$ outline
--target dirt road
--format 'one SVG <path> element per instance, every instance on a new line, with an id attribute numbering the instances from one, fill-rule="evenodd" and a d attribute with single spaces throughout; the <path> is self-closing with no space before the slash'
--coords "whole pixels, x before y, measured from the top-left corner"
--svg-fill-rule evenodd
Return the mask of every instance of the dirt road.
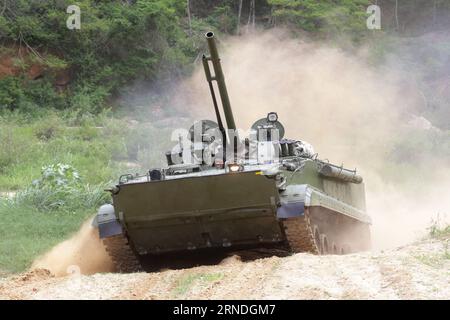
<path id="1" fill-rule="evenodd" d="M 285 257 L 272 256 L 245 262 L 235 255 L 222 260 L 219 264 L 175 270 L 161 270 L 157 272 L 126 274 L 100 273 L 92 275 L 80 275 L 76 273 L 62 277 L 53 277 L 48 270 L 40 269 L 0 280 L 0 299 L 7 299 L 210 299 L 450 299 L 450 256 L 449 239 L 421 241 L 404 247 L 380 252 L 370 252 L 340 256 L 316 256 L 308 254 L 297 254 Z"/>

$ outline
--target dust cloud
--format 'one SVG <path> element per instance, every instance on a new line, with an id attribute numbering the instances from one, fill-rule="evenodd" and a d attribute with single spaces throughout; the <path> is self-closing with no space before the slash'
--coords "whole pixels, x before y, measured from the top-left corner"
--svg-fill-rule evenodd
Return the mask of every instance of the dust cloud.
<path id="1" fill-rule="evenodd" d="M 71 238 L 57 245 L 44 255 L 36 260 L 30 269 L 46 269 L 56 276 L 65 276 L 69 274 L 92 274 L 100 272 L 109 272 L 114 271 L 113 264 L 104 247 L 98 235 L 98 230 L 91 226 L 92 219 L 88 219 L 82 226 L 78 232 Z"/>
<path id="2" fill-rule="evenodd" d="M 420 118 L 414 112 L 423 108 L 423 98 L 413 83 L 406 81 L 399 70 L 392 68 L 375 68 L 367 64 L 364 50 L 356 51 L 344 51 L 335 47 L 291 38 L 286 31 L 274 30 L 237 37 L 218 40 L 228 89 L 238 127 L 246 131 L 254 121 L 275 110 L 286 129 L 286 137 L 304 140 L 312 144 L 321 159 L 327 159 L 336 164 L 344 163 L 347 168 L 357 168 L 364 178 L 367 192 L 367 209 L 373 220 L 372 235 L 375 250 L 402 245 L 424 236 L 434 217 L 448 220 L 450 213 L 450 154 L 445 152 L 439 155 L 423 153 L 420 144 L 405 154 L 399 147 L 409 141 L 409 137 L 418 133 L 427 138 L 421 143 L 436 144 L 435 138 L 446 134 L 438 128 L 420 125 Z M 86 222 L 74 237 L 58 245 L 33 264 L 33 268 L 46 268 L 56 275 L 65 275 L 74 271 L 78 266 L 82 274 L 112 271 L 113 267 L 95 230 Z M 198 66 L 192 77 L 180 83 L 173 92 L 167 92 L 172 101 L 182 101 L 183 109 L 194 118 L 215 118 L 202 67 Z"/>
<path id="3" fill-rule="evenodd" d="M 420 146 L 405 154 L 401 147 L 415 134 L 425 135 L 425 144 L 436 144 L 435 137 L 446 134 L 433 126 L 425 128 L 417 124 L 419 117 L 414 113 L 423 107 L 423 98 L 412 81 L 407 81 L 401 71 L 381 66 L 376 68 L 368 64 L 365 49 L 345 51 L 332 46 L 291 38 L 286 31 L 272 30 L 239 37 L 219 40 L 221 58 L 231 102 L 238 127 L 246 130 L 254 121 L 275 110 L 286 129 L 286 137 L 300 139 L 312 143 L 321 158 L 351 168 L 357 167 L 365 179 L 368 211 L 373 219 L 372 236 L 375 248 L 380 249 L 404 244 L 425 234 L 433 218 L 446 219 L 446 214 L 450 214 L 450 161 L 450 153 L 443 152 L 440 156 L 424 153 Z M 200 65 L 194 75 L 182 85 L 186 106 L 199 114 L 209 112 L 209 118 L 214 119 L 209 93 Z"/>

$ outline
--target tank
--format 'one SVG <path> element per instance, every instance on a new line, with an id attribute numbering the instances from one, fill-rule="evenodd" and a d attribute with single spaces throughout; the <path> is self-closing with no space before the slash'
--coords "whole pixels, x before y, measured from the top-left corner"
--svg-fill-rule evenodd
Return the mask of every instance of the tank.
<path id="1" fill-rule="evenodd" d="M 345 254 L 370 249 L 370 217 L 366 214 L 364 185 L 363 179 L 357 172 L 319 159 L 310 144 L 296 138 L 284 138 L 285 129 L 275 111 L 256 121 L 245 135 L 237 131 L 213 32 L 205 34 L 210 55 L 203 55 L 202 61 L 217 121 L 201 120 L 194 123 L 174 147 L 165 154 L 167 165 L 162 168 L 152 168 L 142 175 L 126 174 L 121 176 L 117 184 L 111 187 L 112 204 L 107 204 L 101 207 L 95 219 L 99 233 L 119 272 L 139 271 L 141 256 L 204 250 L 210 248 L 252 248 L 278 245 L 294 252 L 309 252 L 315 254 Z"/>

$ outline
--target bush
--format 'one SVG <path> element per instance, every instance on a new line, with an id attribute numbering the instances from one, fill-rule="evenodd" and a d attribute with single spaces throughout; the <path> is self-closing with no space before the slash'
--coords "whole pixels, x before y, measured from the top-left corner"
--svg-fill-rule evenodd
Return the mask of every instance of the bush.
<path id="1" fill-rule="evenodd" d="M 68 29 L 66 25 L 67 16 L 65 9 L 73 3 L 69 0 L 45 1 L 16 0 L 8 2 L 7 13 L 0 17 L 0 33 L 4 44 L 21 42 L 23 48 L 26 44 L 35 50 L 22 59 L 17 59 L 22 76 L 8 78 L 0 80 L 0 108 L 31 110 L 35 108 L 73 108 L 97 114 L 105 105 L 105 100 L 131 80 L 142 78 L 157 80 L 170 80 L 183 74 L 186 65 L 190 63 L 198 53 L 193 48 L 193 41 L 184 30 L 186 2 L 182 0 L 160 0 L 156 1 L 138 0 L 124 4 L 120 1 L 100 1 L 84 0 L 76 1 L 82 12 L 82 28 L 76 32 Z M 32 65 L 27 62 L 34 59 L 46 68 L 41 78 L 34 80 L 27 80 L 27 72 Z M 54 87 L 54 79 L 62 69 L 70 78 L 65 93 L 60 95 Z M 18 55 L 12 52 L 8 55 Z"/>
<path id="2" fill-rule="evenodd" d="M 446 237 L 450 236 L 450 225 L 446 223 L 445 222 L 440 215 L 437 215 L 436 217 L 432 219 L 430 226 L 428 228 L 429 236 L 433 238 L 439 238 Z"/>
<path id="3" fill-rule="evenodd" d="M 18 134 L 18 130 L 12 126 L 7 125 L 0 122 L 0 140 L 2 144 L 0 148 L 0 173 L 5 173 L 7 170 L 7 168 L 15 164 L 19 163 L 22 155 L 31 149 L 31 141 L 25 136 Z"/>
<path id="4" fill-rule="evenodd" d="M 225 4 L 224 5 L 215 7 L 211 13 L 206 20 L 208 24 L 223 32 L 229 33 L 233 33 L 236 28 L 237 22 L 237 17 L 230 6 L 231 5 Z"/>
<path id="5" fill-rule="evenodd" d="M 8 109 L 9 110 L 20 110 L 33 112 L 33 109 L 44 108 L 52 108 L 61 109 L 67 106 L 65 95 L 56 92 L 52 84 L 51 79 L 47 78 L 44 79 L 30 80 L 23 77 L 16 77 L 11 76 L 0 79 L 0 110 Z"/>
<path id="6" fill-rule="evenodd" d="M 27 205 L 36 208 L 40 211 L 57 211 L 74 212 L 80 209 L 94 209 L 107 201 L 108 197 L 104 189 L 107 185 L 102 185 L 92 186 L 88 184 L 83 184 L 79 174 L 77 170 L 69 165 L 58 163 L 59 164 L 50 165 L 42 168 L 41 177 L 33 182 L 32 185 L 17 194 L 13 201 L 19 205 Z"/>
<path id="7" fill-rule="evenodd" d="M 162 165 L 165 161 L 165 152 L 171 149 L 176 142 L 170 141 L 171 135 L 171 130 L 168 128 L 161 129 L 149 124 L 140 124 L 129 131 L 125 138 L 125 142 L 127 150 L 128 160 L 130 161 L 137 162 L 146 169 L 150 166 L 157 166 Z"/>
<path id="8" fill-rule="evenodd" d="M 71 108 L 75 110 L 81 111 L 83 113 L 99 113 L 104 107 L 104 100 L 109 94 L 108 90 L 104 87 L 100 85 L 93 88 L 89 86 L 85 85 L 77 89 L 75 93 L 71 99 Z"/>
<path id="9" fill-rule="evenodd" d="M 33 132 L 34 134 L 38 139 L 43 141 L 47 141 L 53 138 L 59 133 L 62 131 L 62 122 L 60 118 L 53 114 L 49 115 L 51 116 L 45 118 L 41 121 L 37 122 L 36 123 L 33 127 Z"/>
<path id="10" fill-rule="evenodd" d="M 6 77 L 0 80 L 0 109 L 7 109 L 12 110 L 16 108 L 25 98 L 19 78 L 14 77 Z"/>

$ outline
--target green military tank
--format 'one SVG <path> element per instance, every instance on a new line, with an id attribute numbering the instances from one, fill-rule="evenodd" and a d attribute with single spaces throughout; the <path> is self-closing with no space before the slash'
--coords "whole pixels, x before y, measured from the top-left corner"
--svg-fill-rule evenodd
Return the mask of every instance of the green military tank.
<path id="1" fill-rule="evenodd" d="M 143 175 L 128 174 L 121 176 L 118 183 L 109 190 L 112 196 L 112 205 L 108 204 L 101 207 L 95 219 L 100 235 L 119 272 L 139 271 L 141 256 L 174 252 L 203 250 L 210 248 L 242 248 L 278 245 L 284 246 L 293 252 L 310 252 L 316 254 L 343 254 L 370 249 L 370 220 L 365 211 L 365 191 L 362 177 L 352 170 L 318 159 L 311 145 L 301 140 L 284 138 L 284 129 L 275 111 L 256 121 L 245 137 L 237 131 L 213 33 L 208 31 L 206 38 L 209 49 L 209 56 L 203 55 L 203 64 L 212 99 L 217 121 L 205 120 L 198 121 L 179 139 L 179 143 L 171 150 L 166 153 L 167 166 L 163 168 L 153 168 Z M 216 95 L 217 88 L 221 103 L 220 109 Z"/>

